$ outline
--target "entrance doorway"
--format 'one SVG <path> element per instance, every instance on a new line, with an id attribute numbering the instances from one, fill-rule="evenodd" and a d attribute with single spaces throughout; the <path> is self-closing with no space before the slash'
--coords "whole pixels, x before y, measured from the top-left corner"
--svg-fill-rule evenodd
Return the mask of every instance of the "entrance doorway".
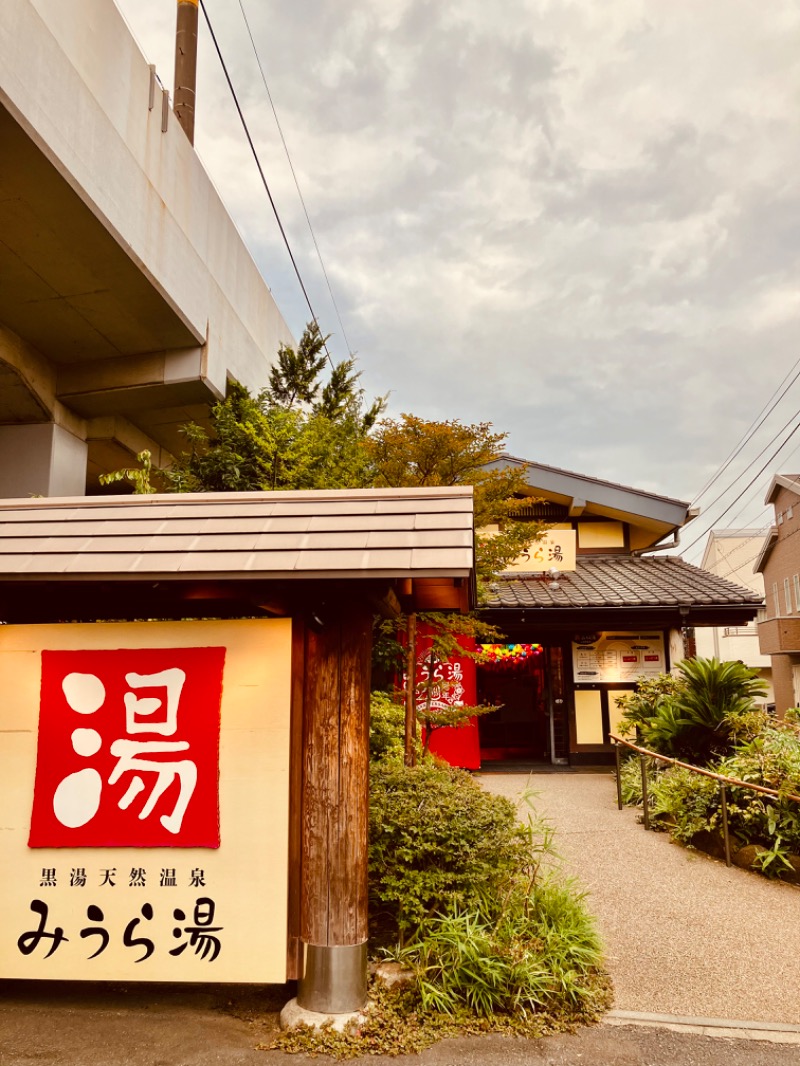
<path id="1" fill-rule="evenodd" d="M 500 670 L 482 667 L 477 669 L 477 691 L 479 704 L 497 704 L 498 709 L 478 718 L 482 762 L 516 761 L 529 762 L 551 762 L 551 745 L 546 656 L 542 654 L 525 664 L 523 669 Z"/>

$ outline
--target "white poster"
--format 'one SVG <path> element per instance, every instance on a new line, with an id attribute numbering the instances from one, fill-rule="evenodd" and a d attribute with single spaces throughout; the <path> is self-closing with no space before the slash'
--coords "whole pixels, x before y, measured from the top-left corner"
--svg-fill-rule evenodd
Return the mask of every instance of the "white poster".
<path id="1" fill-rule="evenodd" d="M 623 682 L 634 682 L 642 677 L 650 677 L 666 671 L 663 633 L 653 631 L 641 634 L 613 632 L 589 635 L 584 641 L 573 642 L 573 679 L 576 684 L 602 682 L 614 683 Z"/>

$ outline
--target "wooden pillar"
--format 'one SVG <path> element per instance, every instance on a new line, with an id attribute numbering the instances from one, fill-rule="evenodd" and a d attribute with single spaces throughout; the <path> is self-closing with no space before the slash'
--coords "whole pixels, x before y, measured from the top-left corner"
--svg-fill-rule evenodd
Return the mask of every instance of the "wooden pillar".
<path id="1" fill-rule="evenodd" d="M 305 958 L 297 995 L 299 1007 L 324 1013 L 342 1013 L 361 1009 L 366 1003 L 366 961 L 367 957 L 369 701 L 371 663 L 372 613 L 368 606 L 354 605 L 319 613 L 323 624 L 306 626 L 303 713 L 301 840 L 300 933 Z"/>

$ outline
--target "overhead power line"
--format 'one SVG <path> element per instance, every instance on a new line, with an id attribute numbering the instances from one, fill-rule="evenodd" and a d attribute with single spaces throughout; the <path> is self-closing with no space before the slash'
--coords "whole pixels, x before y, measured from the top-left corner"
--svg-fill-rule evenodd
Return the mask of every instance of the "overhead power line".
<path id="1" fill-rule="evenodd" d="M 696 503 L 702 495 L 711 488 L 739 454 L 786 394 L 791 387 L 800 376 L 800 359 L 799 359 L 785 376 L 743 437 L 718 470 L 695 496 L 692 502 Z M 784 389 L 780 391 L 788 379 L 794 372 L 794 375 Z"/>
<path id="2" fill-rule="evenodd" d="M 718 522 L 722 518 L 729 513 L 732 508 L 753 485 L 769 466 L 785 446 L 800 429 L 800 421 L 798 421 L 787 436 L 769 457 L 766 462 L 740 492 L 714 521 Z M 702 540 L 709 531 L 710 527 L 683 549 L 687 552 Z M 774 443 L 778 435 L 784 431 L 796 415 L 791 418 L 772 439 L 770 444 Z M 760 457 L 769 445 L 768 443 L 756 458 Z M 717 502 L 725 493 L 723 492 L 713 502 Z M 753 460 L 747 469 L 757 460 Z"/>
<path id="3" fill-rule="evenodd" d="M 261 179 L 269 200 L 284 243 L 291 261 L 294 271 L 310 312 L 313 322 L 319 327 L 319 323 L 301 275 L 268 183 L 240 103 L 214 30 L 208 14 L 204 0 L 199 0 L 200 6 L 232 97 Z M 325 347 L 326 354 L 331 367 L 334 365 L 326 344 Z"/>
<path id="4" fill-rule="evenodd" d="M 288 163 L 306 220 L 330 297 L 348 352 L 351 358 L 353 354 L 333 291 L 306 205 L 288 147 L 267 80 L 266 76 L 245 9 L 242 0 L 238 0 L 240 8 L 266 93 L 284 149 Z"/>

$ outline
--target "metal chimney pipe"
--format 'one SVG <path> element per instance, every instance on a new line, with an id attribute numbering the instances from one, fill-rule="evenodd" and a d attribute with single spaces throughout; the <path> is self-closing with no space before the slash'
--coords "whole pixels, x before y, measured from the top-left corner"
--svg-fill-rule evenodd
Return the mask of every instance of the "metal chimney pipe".
<path id="1" fill-rule="evenodd" d="M 194 144 L 197 54 L 198 14 L 198 0 L 177 0 L 177 14 L 173 110 L 180 124 L 183 128 L 191 144 Z"/>

